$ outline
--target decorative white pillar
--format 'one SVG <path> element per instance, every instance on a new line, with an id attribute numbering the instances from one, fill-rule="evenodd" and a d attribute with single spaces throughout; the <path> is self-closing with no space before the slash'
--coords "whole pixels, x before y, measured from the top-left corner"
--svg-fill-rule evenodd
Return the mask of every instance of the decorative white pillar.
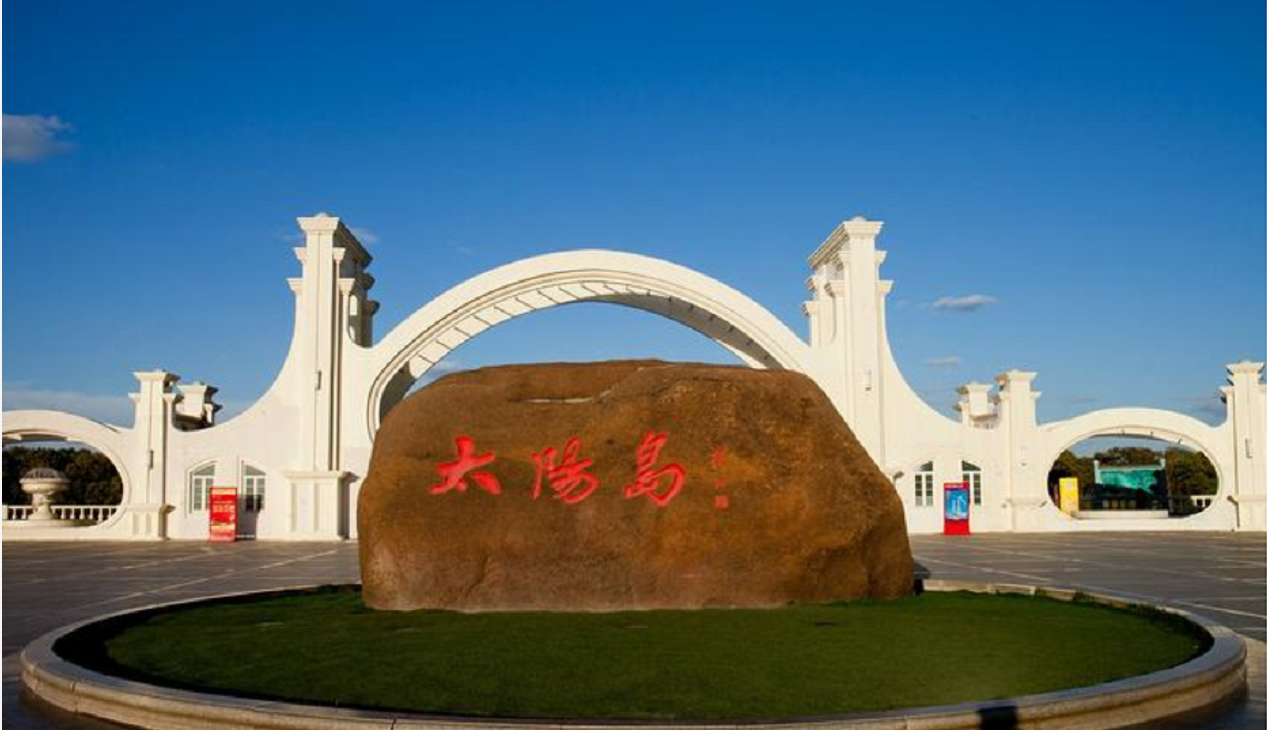
<path id="1" fill-rule="evenodd" d="M 879 269 L 887 254 L 875 248 L 875 240 L 884 225 L 879 221 L 870 221 L 860 216 L 840 224 L 809 259 L 813 274 L 808 283 L 814 297 L 804 309 L 810 318 L 810 345 L 820 357 L 821 382 L 855 435 L 877 463 L 885 464 L 883 385 L 885 343 L 883 306 L 892 282 L 880 281 Z"/>
<path id="2" fill-rule="evenodd" d="M 1232 484 L 1228 496 L 1235 503 L 1237 511 L 1237 530 L 1267 530 L 1267 435 L 1267 387 L 1262 382 L 1263 363 L 1243 361 L 1227 366 L 1229 386 L 1222 388 L 1223 398 L 1227 405 L 1234 450 Z"/>
<path id="3" fill-rule="evenodd" d="M 823 304 L 819 301 L 825 290 L 825 277 L 816 274 L 807 279 L 806 287 L 811 293 L 811 299 L 803 303 L 802 310 L 807 318 L 809 326 L 809 343 L 811 348 L 820 348 L 831 334 L 830 330 L 824 331 L 824 317 Z"/>
<path id="4" fill-rule="evenodd" d="M 287 509 L 286 540 L 339 540 L 348 537 L 349 522 L 355 518 L 348 513 L 347 472 L 335 470 L 303 471 L 290 470 L 282 472 L 287 481 L 283 498 Z"/>
<path id="5" fill-rule="evenodd" d="M 339 219 L 325 214 L 297 219 L 305 235 L 305 246 L 294 250 L 303 267 L 301 278 L 290 280 L 297 302 L 297 358 L 296 399 L 300 406 L 298 455 L 294 468 L 282 472 L 289 482 L 284 497 L 292 539 L 340 539 L 347 536 L 349 499 L 346 493 L 347 473 L 341 469 L 340 449 L 344 354 L 346 348 L 370 343 L 361 340 L 372 331 L 372 316 L 377 307 L 365 297 L 374 280 L 364 272 L 372 258 Z"/>
<path id="6" fill-rule="evenodd" d="M 955 407 L 960 412 L 961 422 L 964 426 L 980 428 L 986 428 L 994 424 L 997 415 L 995 404 L 990 398 L 992 386 L 986 383 L 970 382 L 956 389 L 961 398 Z"/>
<path id="7" fill-rule="evenodd" d="M 137 538 L 166 538 L 166 512 L 184 502 L 178 496 L 167 489 L 167 464 L 169 433 L 173 425 L 174 406 L 178 396 L 171 387 L 179 380 L 179 376 L 162 370 L 134 372 L 139 384 L 138 392 L 130 395 L 135 405 L 134 429 L 137 435 L 136 446 L 138 453 L 134 454 L 131 461 L 140 467 L 135 474 L 127 503 L 122 506 L 130 533 Z"/>
<path id="8" fill-rule="evenodd" d="M 215 422 L 215 414 L 223 407 L 213 401 L 218 388 L 199 381 L 190 384 L 179 386 L 180 394 L 175 403 L 175 425 L 182 430 L 196 430 L 213 426 Z"/>
<path id="9" fill-rule="evenodd" d="M 1049 499 L 1046 489 L 1046 473 L 1042 471 L 1046 465 L 1035 463 L 1039 438 L 1036 409 L 1036 403 L 1041 394 L 1032 388 L 1036 373 L 1016 370 L 1010 370 L 995 377 L 999 387 L 998 398 L 998 425 L 1004 444 L 1006 471 L 1006 503 L 1010 509 L 1011 529 L 1015 531 L 1038 530 L 1040 510 Z"/>

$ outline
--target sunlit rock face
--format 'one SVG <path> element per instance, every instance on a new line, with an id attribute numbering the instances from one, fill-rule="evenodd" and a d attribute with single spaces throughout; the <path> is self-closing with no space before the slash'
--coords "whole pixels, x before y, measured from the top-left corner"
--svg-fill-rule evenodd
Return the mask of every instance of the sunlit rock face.
<path id="1" fill-rule="evenodd" d="M 364 600 L 371 608 L 397 610 L 432 608 L 463 610 L 600 610 L 750 606 L 905 596 L 912 588 L 913 566 L 900 499 L 826 397 L 810 379 L 794 372 L 648 361 L 616 362 L 495 367 L 452 374 L 411 395 L 389 413 L 376 438 L 371 466 L 359 497 L 358 521 Z"/>

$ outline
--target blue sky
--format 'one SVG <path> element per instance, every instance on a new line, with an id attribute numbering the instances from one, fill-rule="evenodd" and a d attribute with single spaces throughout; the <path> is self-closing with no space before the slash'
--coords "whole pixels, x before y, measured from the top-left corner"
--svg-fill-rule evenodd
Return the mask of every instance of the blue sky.
<path id="1" fill-rule="evenodd" d="M 215 384 L 233 411 L 262 395 L 285 355 L 293 308 L 285 277 L 296 275 L 294 217 L 329 210 L 358 230 L 373 253 L 381 334 L 445 288 L 495 265 L 537 253 L 587 247 L 626 249 L 683 263 L 740 288 L 801 333 L 806 258 L 839 221 L 857 214 L 884 221 L 885 276 L 896 280 L 888 321 L 895 354 L 913 386 L 944 411 L 957 385 L 1015 367 L 1038 370 L 1044 421 L 1113 405 L 1152 405 L 1214 419 L 1224 363 L 1267 356 L 1264 20 L 1262 2 L 730 3 L 75 3 L 8 3 L 3 37 L 3 407 L 60 407 L 107 419 L 126 419 L 133 370 L 161 367 Z M 636 356 L 731 361 L 718 345 L 653 315 L 598 304 L 540 312 L 490 331 L 453 353 L 458 364 Z M 994 300 L 974 309 L 934 308 L 939 299 L 976 295 Z"/>

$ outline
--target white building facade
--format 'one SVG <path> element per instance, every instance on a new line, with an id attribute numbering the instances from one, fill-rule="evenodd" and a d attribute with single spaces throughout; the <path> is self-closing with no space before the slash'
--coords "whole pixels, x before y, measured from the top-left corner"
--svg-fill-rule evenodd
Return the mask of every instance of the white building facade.
<path id="1" fill-rule="evenodd" d="M 86 443 L 111 459 L 123 480 L 123 501 L 98 524 L 70 529 L 15 528 L 23 507 L 5 508 L 4 539 L 207 539 L 210 486 L 238 487 L 240 533 L 264 540 L 354 540 L 357 496 L 368 467 L 374 435 L 384 414 L 453 349 L 498 323 L 542 308 L 587 301 L 614 303 L 654 312 L 690 327 L 725 346 L 751 367 L 796 369 L 817 382 L 900 493 L 912 534 L 942 531 L 942 484 L 967 481 L 971 489 L 973 531 L 1136 530 L 1267 530 L 1267 398 L 1262 362 L 1229 364 L 1222 394 L 1228 417 L 1215 427 L 1177 412 L 1140 408 L 1102 410 L 1054 423 L 1037 422 L 1035 373 L 1009 370 L 991 384 L 969 383 L 960 388 L 959 420 L 950 419 L 925 404 L 906 383 L 889 349 L 885 312 L 892 283 L 879 275 L 886 253 L 875 248 L 883 223 L 856 218 L 839 225 L 809 259 L 808 342 L 743 294 L 705 275 L 665 261 L 622 252 L 586 250 L 544 255 L 507 264 L 461 283 L 421 307 L 379 341 L 374 340 L 371 256 L 339 219 L 323 214 L 298 220 L 306 241 L 295 250 L 302 272 L 288 281 L 295 298 L 294 330 L 287 358 L 270 389 L 243 414 L 215 424 L 215 389 L 202 383 L 181 384 L 176 375 L 161 371 L 136 373 L 135 420 L 128 428 L 55 411 L 8 411 L 3 414 L 4 443 L 60 440 Z M 1154 437 L 1201 450 L 1216 467 L 1219 489 L 1208 509 L 1188 517 L 1159 520 L 1075 518 L 1062 513 L 1048 496 L 1047 474 L 1061 451 L 1086 438 L 1105 435 Z"/>

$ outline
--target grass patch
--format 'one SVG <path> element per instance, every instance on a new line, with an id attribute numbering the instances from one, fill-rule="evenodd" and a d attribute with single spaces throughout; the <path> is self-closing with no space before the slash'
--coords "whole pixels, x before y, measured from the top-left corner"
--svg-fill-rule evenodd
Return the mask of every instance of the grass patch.
<path id="1" fill-rule="evenodd" d="M 531 613 L 467 614 L 440 611 L 380 612 L 364 608 L 357 588 L 343 587 L 224 601 L 133 616 L 90 626 L 60 640 L 54 649 L 65 658 L 102 671 L 175 687 L 331 705 L 478 716 L 651 720 L 768 719 L 985 700 L 1085 686 L 1175 666 L 1206 650 L 1210 640 L 1201 630 L 1162 612 L 1123 611 L 1093 604 L 1034 597 L 930 592 L 900 600 L 754 610 L 643 611 L 599 614 Z"/>

